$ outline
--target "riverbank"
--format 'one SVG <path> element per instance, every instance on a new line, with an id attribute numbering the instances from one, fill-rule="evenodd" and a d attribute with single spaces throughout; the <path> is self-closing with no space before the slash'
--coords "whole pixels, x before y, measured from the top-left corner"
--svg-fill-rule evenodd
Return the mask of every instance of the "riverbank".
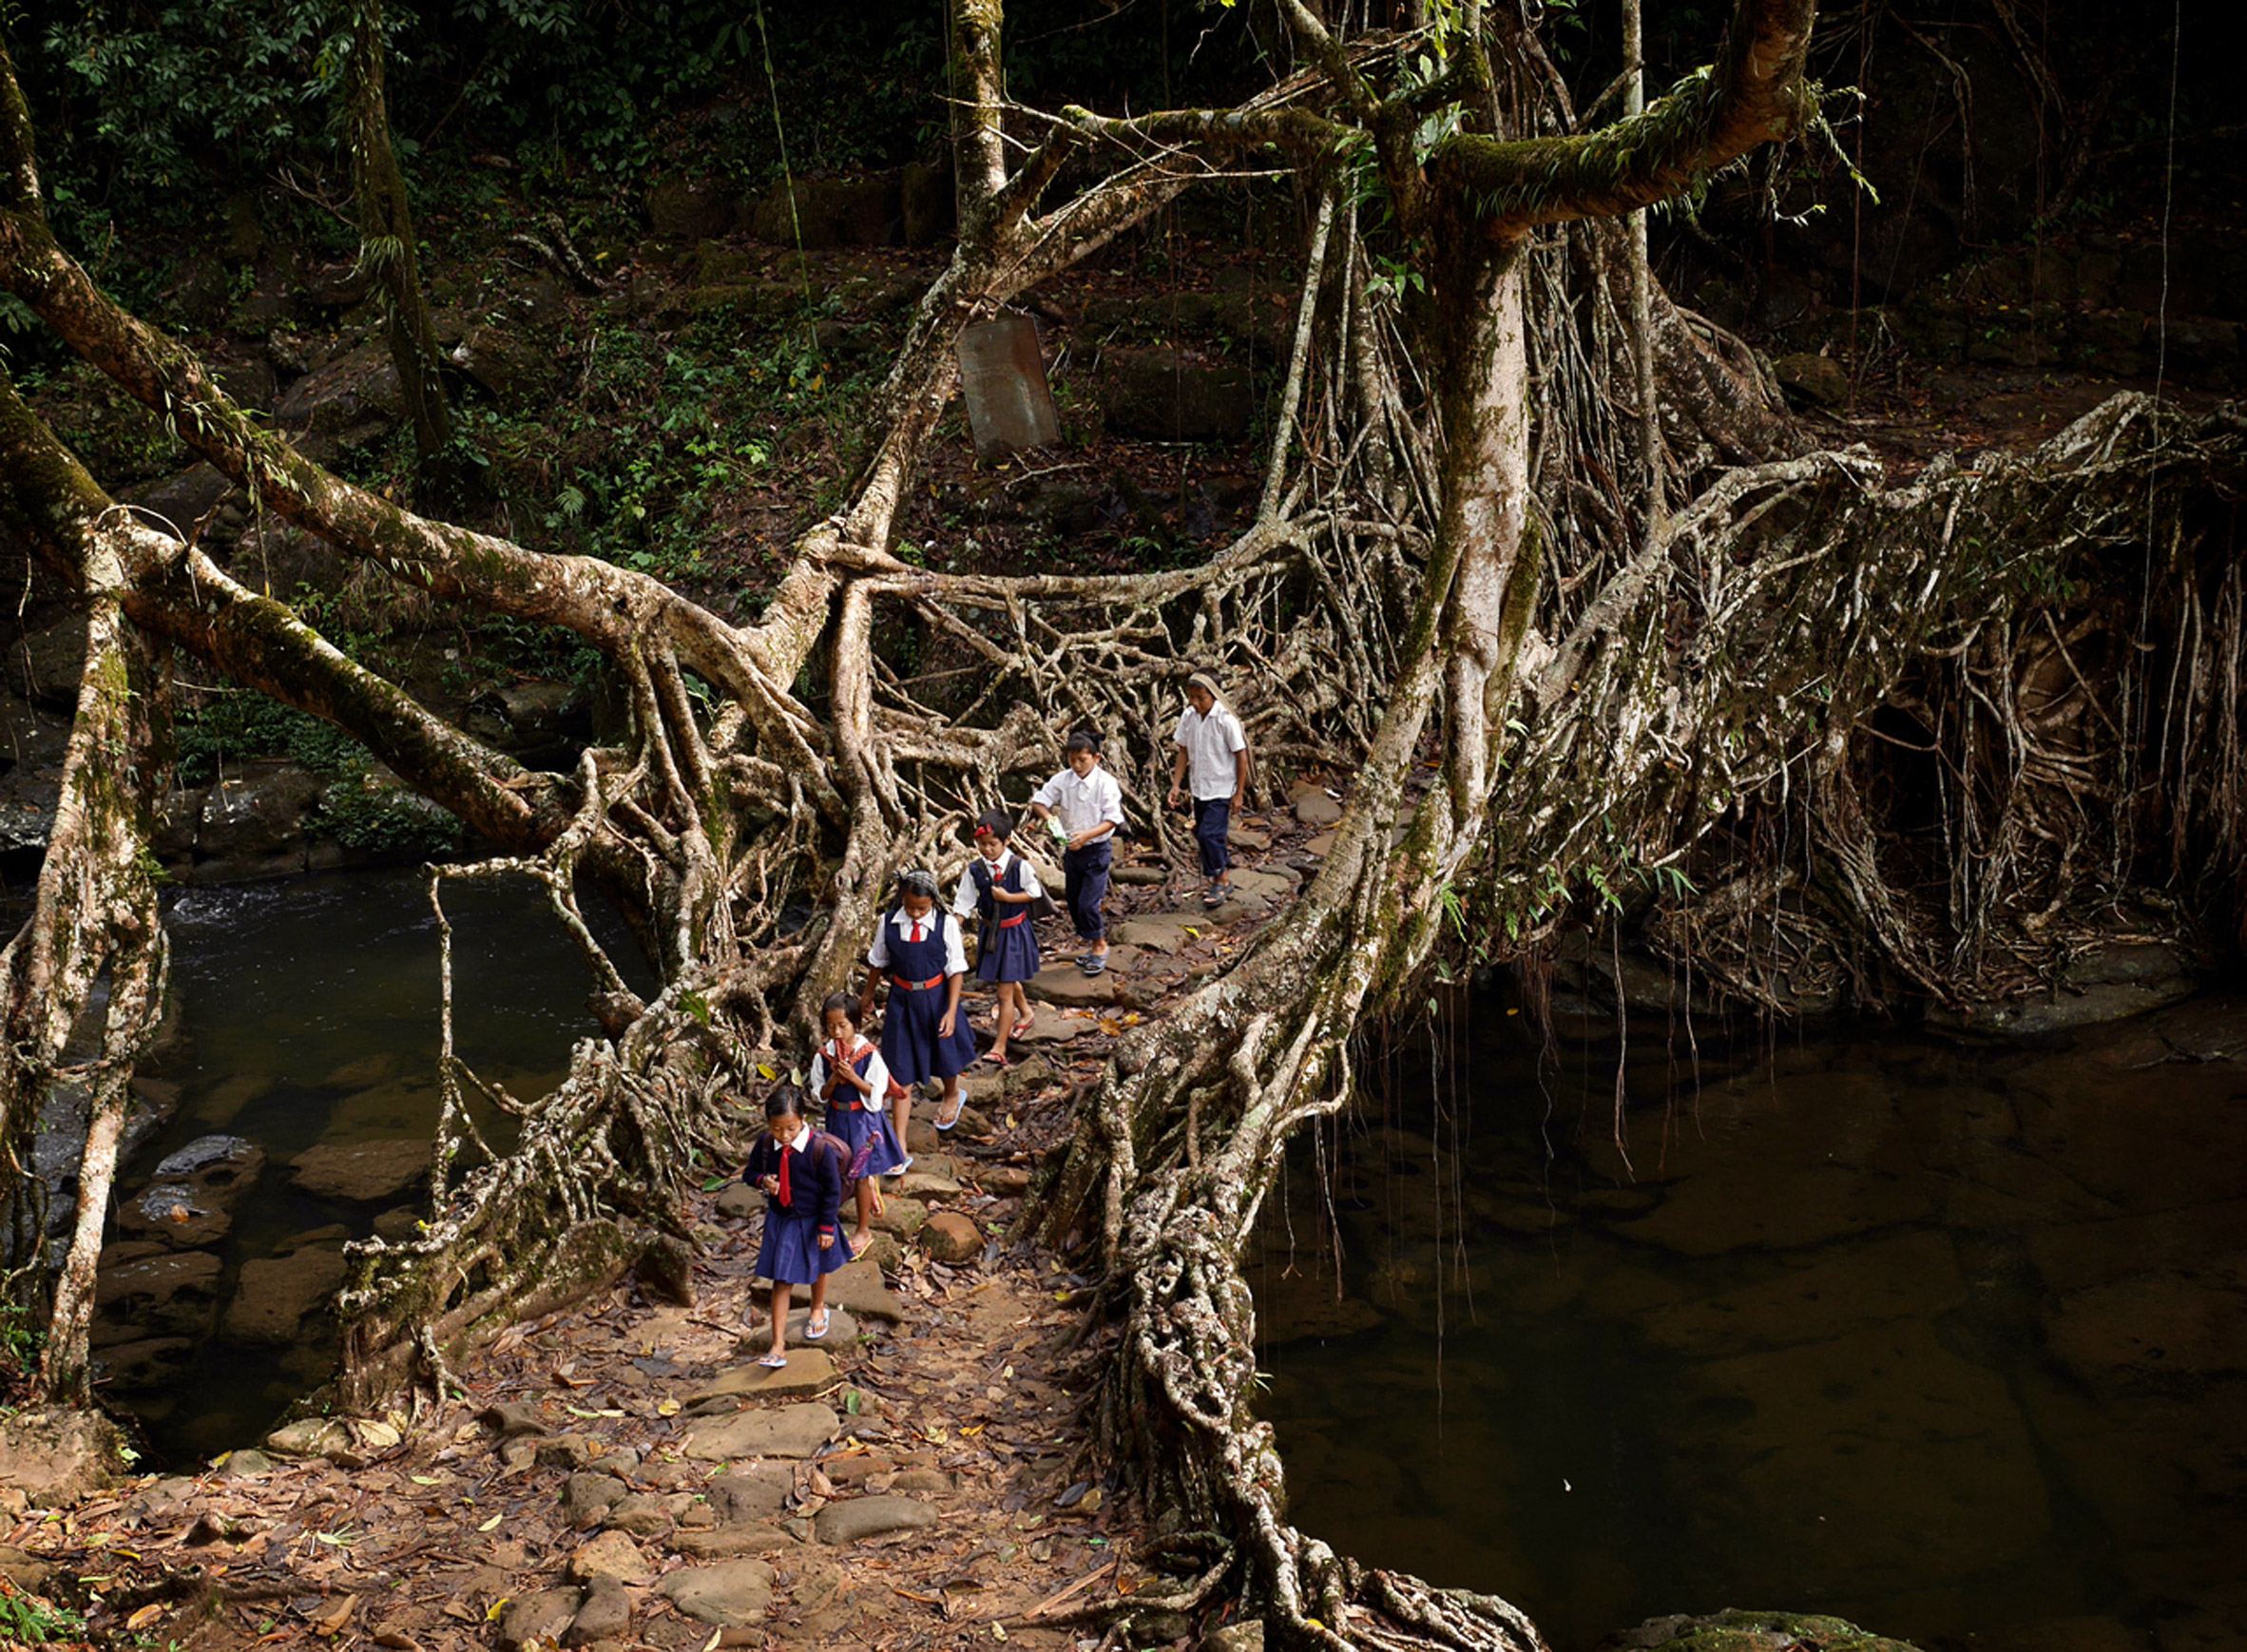
<path id="1" fill-rule="evenodd" d="M 1086 1352 L 1079 1279 L 1054 1256 L 1009 1240 L 1031 1167 L 1072 1128 L 1074 1096 L 1097 1075 L 1116 1037 L 1239 953 L 1303 876 L 1338 805 L 1315 786 L 1237 830 L 1249 868 L 1232 903 L 1207 913 L 1193 882 L 1146 856 L 1124 859 L 1111 905 L 1114 965 L 1099 978 L 1058 961 L 1034 985 L 1039 1019 L 1005 1072 L 977 1068 L 962 1129 L 940 1139 L 923 1116 L 913 1122 L 914 1167 L 891 1183 L 874 1249 L 835 1277 L 834 1325 L 821 1345 L 804 1344 L 797 1311 L 785 1370 L 764 1372 L 763 1291 L 753 1279 L 759 1201 L 730 1182 L 703 1192 L 688 1305 L 631 1277 L 570 1310 L 513 1328 L 456 1370 L 466 1393 L 417 1415 L 298 1422 L 190 1474 L 144 1475 L 47 1509 L 13 1493 L 0 1572 L 74 1612 L 96 1643 L 224 1650 L 303 1639 L 397 1647 L 825 1645 L 1092 1644 L 1111 1609 L 1166 1590 L 1146 1551 L 1156 1533 L 1088 1468 L 1076 1378 Z M 1142 1616 L 1134 1644 L 1191 1643 L 1220 1622 Z"/>

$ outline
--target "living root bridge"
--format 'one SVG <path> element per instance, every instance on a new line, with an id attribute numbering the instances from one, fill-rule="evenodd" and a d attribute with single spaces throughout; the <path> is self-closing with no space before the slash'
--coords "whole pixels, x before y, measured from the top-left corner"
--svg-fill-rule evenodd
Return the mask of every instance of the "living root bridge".
<path id="1" fill-rule="evenodd" d="M 1146 1501 L 1184 1527 L 1237 1534 L 1240 1587 L 1289 1645 L 1511 1651 L 1540 1645 L 1532 1625 L 1508 1604 L 1362 1567 L 1286 1523 L 1283 1473 L 1270 1426 L 1255 1417 L 1256 1313 L 1238 1260 L 1291 1136 L 1306 1122 L 1342 1110 L 1354 1094 L 1353 1038 L 1424 973 L 1443 938 L 1420 896 L 1442 878 L 1492 960 L 1529 955 L 1559 919 L 1554 890 L 1584 876 L 1623 882 L 1623 868 L 1673 865 L 1783 797 L 1816 797 L 1838 746 L 1903 682 L 1998 620 L 2025 621 L 2086 569 L 2123 564 L 2132 584 L 2223 585 L 2230 504 L 2247 490 L 2247 426 L 2231 411 L 2195 425 L 2135 395 L 2118 397 L 2034 452 L 1965 469 L 1946 462 L 1893 489 L 1865 454 L 1824 454 L 1721 474 L 1676 517 L 1674 536 L 1592 589 L 1547 582 L 1517 666 L 1514 738 L 1496 777 L 1487 838 L 1465 851 L 1444 839 L 1442 793 L 1429 792 L 1399 849 L 1388 851 L 1411 756 L 1381 747 L 1356 782 L 1330 860 L 1300 902 L 1240 965 L 1123 1043 L 1085 1105 L 1068 1159 L 1044 1191 L 1043 1232 L 1060 1243 L 1095 1237 L 1106 1262 L 1104 1309 L 1118 1336 L 1096 1400 L 1100 1438 Z M 1853 944 L 1894 947 L 1896 970 L 1932 970 L 1926 951 L 1887 924 L 1871 832 L 1860 816 L 1838 882 L 1859 893 Z M 2190 762 L 2158 770 L 2203 843 L 2237 843 Z M 1956 972 L 1936 982 L 1963 998 L 1973 982 Z M 2201 737 L 2210 755 L 2230 750 L 2221 731 Z M 2222 871 L 2237 886 L 2243 868 L 2235 847 Z M 2186 727 L 2181 704 L 2160 726 Z"/>

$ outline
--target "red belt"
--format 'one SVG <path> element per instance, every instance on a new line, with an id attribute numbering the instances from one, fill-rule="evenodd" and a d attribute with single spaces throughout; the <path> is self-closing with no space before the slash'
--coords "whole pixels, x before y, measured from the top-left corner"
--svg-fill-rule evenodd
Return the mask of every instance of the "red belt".
<path id="1" fill-rule="evenodd" d="M 898 989 L 909 990 L 927 990 L 942 986 L 946 976 L 940 975 L 924 981 L 912 982 L 893 975 L 892 985 Z"/>
<path id="2" fill-rule="evenodd" d="M 996 927 L 1002 929 L 1015 927 L 1025 922 L 1027 914 L 1024 912 L 999 920 Z"/>

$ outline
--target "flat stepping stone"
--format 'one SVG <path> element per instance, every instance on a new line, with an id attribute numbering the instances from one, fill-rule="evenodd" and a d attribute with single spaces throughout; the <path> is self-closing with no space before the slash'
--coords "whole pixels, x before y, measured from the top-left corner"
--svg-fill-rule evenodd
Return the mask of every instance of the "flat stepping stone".
<path id="1" fill-rule="evenodd" d="M 763 1210 L 765 1200 L 761 1192 L 735 1179 L 719 1192 L 715 1203 L 719 1215 L 744 1220 Z"/>
<path id="2" fill-rule="evenodd" d="M 1301 849 L 1301 853 L 1323 859 L 1332 853 L 1337 833 L 1331 829 L 1318 833 L 1306 840 Z"/>
<path id="3" fill-rule="evenodd" d="M 838 1373 L 830 1355 L 822 1348 L 795 1346 L 795 1316 L 791 1316 L 791 1345 L 784 1349 L 789 1362 L 784 1367 L 771 1368 L 752 1363 L 728 1370 L 686 1398 L 689 1407 L 725 1398 L 800 1398 L 820 1392 L 836 1381 Z M 759 1340 L 754 1332 L 742 1340 Z"/>
<path id="4" fill-rule="evenodd" d="M 1165 954 L 1176 954 L 1200 938 L 1209 921 L 1200 915 L 1176 914 L 1152 914 L 1131 918 L 1119 925 L 1113 933 L 1118 942 Z"/>
<path id="5" fill-rule="evenodd" d="M 636 1542 L 621 1530 L 605 1531 L 576 1551 L 568 1562 L 567 1574 L 572 1581 L 584 1584 L 605 1577 L 626 1583 L 643 1583 L 652 1576 L 655 1569 Z"/>
<path id="6" fill-rule="evenodd" d="M 723 1461 L 747 1457 L 808 1458 L 836 1434 L 841 1427 L 839 1415 L 822 1404 L 797 1404 L 774 1410 L 749 1411 L 696 1430 L 686 1438 L 682 1454 L 699 1461 Z"/>
<path id="7" fill-rule="evenodd" d="M 874 1258 L 867 1255 L 828 1276 L 827 1304 L 847 1311 L 857 1320 L 878 1319 L 892 1324 L 903 1320 L 906 1305 L 889 1287 Z M 808 1302 L 809 1285 L 797 1285 L 794 1288 L 798 1298 Z"/>
<path id="8" fill-rule="evenodd" d="M 931 1199 L 949 1199 L 958 1197 L 964 1189 L 951 1176 L 924 1170 L 917 1162 L 915 1167 L 898 1178 L 896 1187 L 897 1194 L 905 1199 L 924 1201 Z"/>
<path id="9" fill-rule="evenodd" d="M 1085 975 L 1073 960 L 1063 960 L 1045 967 L 1024 986 L 1028 997 L 1053 1007 L 1112 1006 L 1118 996 L 1117 967 L 1112 962 L 1107 971 L 1095 975 Z M 1038 1036 L 1034 1027 L 1030 1037 Z"/>
<path id="10" fill-rule="evenodd" d="M 1205 914 L 1205 922 L 1221 927 L 1267 914 L 1269 904 L 1260 897 L 1243 893 L 1239 893 L 1232 895 L 1220 906 Z"/>
<path id="11" fill-rule="evenodd" d="M 772 1566 L 755 1559 L 744 1559 L 685 1568 L 666 1576 L 657 1588 L 684 1616 L 720 1628 L 744 1627 L 763 1623 L 770 1604 L 774 1576 Z"/>
<path id="12" fill-rule="evenodd" d="M 1150 887 L 1159 886 L 1168 881 L 1169 874 L 1167 869 L 1160 866 L 1125 865 L 1114 869 L 1110 875 L 1113 882 L 1128 886 Z M 1064 886 L 1058 881 L 1047 887 L 1058 890 Z"/>
<path id="13" fill-rule="evenodd" d="M 814 1519 L 814 1532 L 818 1542 L 838 1546 L 896 1531 L 926 1528 L 938 1523 L 938 1513 L 927 1504 L 910 1496 L 876 1495 L 829 1503 Z"/>
<path id="14" fill-rule="evenodd" d="M 1097 1022 L 1090 1018 L 1061 1015 L 1049 1009 L 1037 1015 L 1030 1028 L 1011 1036 L 1010 1043 L 1054 1044 L 1065 1043 L 1096 1029 Z"/>
<path id="15" fill-rule="evenodd" d="M 1235 869 L 1231 874 L 1231 887 L 1241 894 L 1259 896 L 1269 900 L 1284 897 L 1292 893 L 1299 879 L 1278 872 Z"/>
<path id="16" fill-rule="evenodd" d="M 778 1462 L 750 1465 L 730 1473 L 715 1477 L 704 1487 L 703 1496 L 724 1525 L 759 1521 L 781 1512 L 795 1486 L 795 1470 Z"/>
<path id="17" fill-rule="evenodd" d="M 913 1201 L 893 1195 L 885 1194 L 882 1209 L 872 1219 L 872 1228 L 877 1233 L 890 1235 L 909 1240 L 928 1220 L 926 1207 Z"/>
<path id="18" fill-rule="evenodd" d="M 1271 837 L 1266 832 L 1248 826 L 1235 824 L 1228 827 L 1227 839 L 1229 844 L 1258 854 L 1267 852 L 1271 845 Z"/>
<path id="19" fill-rule="evenodd" d="M 847 1311 L 832 1301 L 828 1305 L 830 1316 L 830 1326 L 827 1335 L 814 1343 L 805 1335 L 810 1316 L 809 1305 L 791 1310 L 786 1322 L 787 1351 L 793 1357 L 796 1354 L 827 1350 L 832 1360 L 834 1350 L 851 1347 L 857 1341 L 859 1331 L 858 1321 Z"/>

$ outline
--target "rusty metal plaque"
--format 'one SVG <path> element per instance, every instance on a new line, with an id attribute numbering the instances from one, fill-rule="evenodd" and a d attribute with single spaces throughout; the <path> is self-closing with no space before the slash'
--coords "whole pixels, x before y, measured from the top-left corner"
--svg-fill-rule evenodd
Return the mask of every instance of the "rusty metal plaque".
<path id="1" fill-rule="evenodd" d="M 958 339 L 957 355 L 974 444 L 980 457 L 989 459 L 1059 441 L 1058 420 L 1046 375 L 1034 320 L 1026 315 L 1012 315 L 965 327 Z"/>

